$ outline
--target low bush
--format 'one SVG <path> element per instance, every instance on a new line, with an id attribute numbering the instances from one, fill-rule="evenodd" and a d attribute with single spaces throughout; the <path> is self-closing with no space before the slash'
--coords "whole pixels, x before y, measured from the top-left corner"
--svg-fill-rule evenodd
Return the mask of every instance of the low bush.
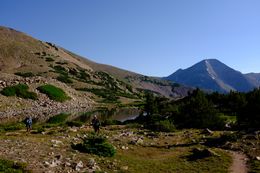
<path id="1" fill-rule="evenodd" d="M 95 112 L 96 111 L 92 111 L 88 112 L 85 112 L 78 116 L 75 120 L 76 121 L 78 121 L 84 123 L 89 121 L 90 119 L 91 121 L 91 114 L 92 116 Z"/>
<path id="2" fill-rule="evenodd" d="M 241 138 L 241 134 L 237 133 L 228 132 L 223 134 L 220 136 L 220 139 L 223 141 L 235 142 L 239 139 Z"/>
<path id="3" fill-rule="evenodd" d="M 216 156 L 220 156 L 212 150 L 208 149 L 197 148 L 193 148 L 191 152 L 193 153 L 189 156 L 188 157 L 189 161 L 194 161 L 199 159 L 203 159 L 209 157 Z"/>
<path id="4" fill-rule="evenodd" d="M 36 76 L 31 72 L 18 72 L 14 74 L 22 77 L 31 77 Z"/>
<path id="5" fill-rule="evenodd" d="M 43 127 L 39 127 L 36 129 L 36 133 L 40 133 L 45 132 L 45 128 Z"/>
<path id="6" fill-rule="evenodd" d="M 55 101 L 62 102 L 63 102 L 70 99 L 69 95 L 68 97 L 67 95 L 63 90 L 55 86 L 48 84 L 41 86 L 37 88 L 40 92 L 45 94 L 51 99 Z"/>
<path id="7" fill-rule="evenodd" d="M 61 75 L 57 77 L 57 81 L 58 80 L 64 83 L 69 84 L 74 82 L 66 75 Z"/>
<path id="8" fill-rule="evenodd" d="M 66 69 L 67 68 L 62 67 L 64 66 L 58 65 L 53 67 L 52 68 L 56 71 L 54 72 L 59 73 L 64 75 L 68 75 L 68 73 Z"/>
<path id="9" fill-rule="evenodd" d="M 1 159 L 0 160 L 0 172 L 7 173 L 27 173 L 32 172 L 27 170 L 26 169 L 27 165 L 23 163 L 19 163 L 7 160 Z"/>
<path id="10" fill-rule="evenodd" d="M 65 65 L 69 63 L 65 61 L 58 61 L 60 62 L 56 62 L 54 63 L 61 65 Z"/>
<path id="11" fill-rule="evenodd" d="M 30 92 L 28 91 L 29 87 L 25 84 L 19 84 L 17 85 L 6 87 L 1 91 L 1 95 L 2 94 L 6 96 L 15 96 L 26 99 L 31 99 L 36 100 L 37 98 L 37 94 L 33 92 Z"/>
<path id="12" fill-rule="evenodd" d="M 260 172 L 260 161 L 258 160 L 251 160 L 250 163 L 250 173 L 255 173 Z"/>
<path id="13" fill-rule="evenodd" d="M 51 62 L 56 61 L 54 59 L 50 57 L 46 57 L 45 60 L 47 62 Z"/>
<path id="14" fill-rule="evenodd" d="M 228 132 L 223 134 L 219 137 L 212 137 L 206 138 L 206 140 L 205 145 L 210 146 L 221 146 L 225 144 L 227 143 L 225 142 L 235 142 L 241 138 L 241 134 L 237 133 Z"/>
<path id="15" fill-rule="evenodd" d="M 82 127 L 80 126 L 84 125 L 84 123 L 79 121 L 68 121 L 66 124 L 71 127 L 74 127 L 72 126 L 77 127 Z"/>
<path id="16" fill-rule="evenodd" d="M 142 127 L 143 126 L 137 123 L 133 123 L 129 122 L 130 123 L 126 123 L 126 127 L 129 128 L 133 128 L 133 129 L 137 128 L 141 129 Z M 124 123 L 125 123 L 125 122 L 124 121 Z"/>
<path id="17" fill-rule="evenodd" d="M 156 121 L 158 122 L 153 122 L 152 124 L 148 124 L 147 127 L 152 130 L 154 131 L 167 132 L 172 132 L 176 130 L 176 129 L 173 123 L 166 119 L 167 120 Z"/>
<path id="18" fill-rule="evenodd" d="M 103 125 L 101 126 L 115 125 L 120 125 L 123 123 L 117 120 L 109 119 L 107 119 L 105 120 L 101 123 Z"/>
<path id="19" fill-rule="evenodd" d="M 0 124 L 0 131 L 13 131 L 20 130 L 24 128 L 25 128 L 25 124 L 21 123 L 23 122 L 20 122 L 16 123 L 12 123 L 4 124 Z"/>
<path id="20" fill-rule="evenodd" d="M 77 77 L 80 79 L 85 80 L 89 80 L 90 79 L 90 75 L 83 70 L 80 70 L 80 73 L 77 74 Z"/>
<path id="21" fill-rule="evenodd" d="M 113 91 L 109 89 L 104 89 L 90 88 L 92 89 L 88 88 L 79 88 L 81 89 L 77 89 L 80 90 L 90 92 L 91 92 L 96 95 L 102 98 L 103 98 L 103 102 L 107 102 L 105 103 L 112 102 L 118 102 L 119 97 L 115 94 L 117 94 L 116 91 Z"/>
<path id="22" fill-rule="evenodd" d="M 62 113 L 51 117 L 47 120 L 47 123 L 52 124 L 61 124 L 65 123 L 65 122 L 69 116 L 71 114 Z"/>
<path id="23" fill-rule="evenodd" d="M 5 87 L 1 92 L 2 95 L 9 96 L 15 96 L 16 95 L 16 91 L 15 87 Z"/>
<path id="24" fill-rule="evenodd" d="M 94 154 L 99 156 L 110 157 L 114 156 L 116 152 L 115 148 L 109 143 L 108 143 L 106 138 L 104 136 L 92 134 L 87 137 L 83 138 L 83 142 L 79 144 L 73 145 L 72 144 L 72 148 L 77 150 L 81 152 L 89 153 L 90 154 Z"/>

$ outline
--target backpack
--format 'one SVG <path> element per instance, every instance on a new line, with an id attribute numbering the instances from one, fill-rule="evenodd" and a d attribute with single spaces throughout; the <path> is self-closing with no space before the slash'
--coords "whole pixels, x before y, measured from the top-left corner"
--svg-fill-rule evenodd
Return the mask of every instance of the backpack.
<path id="1" fill-rule="evenodd" d="M 100 125 L 100 121 L 96 119 L 93 124 L 95 127 L 99 127 Z"/>
<path id="2" fill-rule="evenodd" d="M 26 120 L 26 124 L 32 124 L 32 118 L 27 118 Z"/>

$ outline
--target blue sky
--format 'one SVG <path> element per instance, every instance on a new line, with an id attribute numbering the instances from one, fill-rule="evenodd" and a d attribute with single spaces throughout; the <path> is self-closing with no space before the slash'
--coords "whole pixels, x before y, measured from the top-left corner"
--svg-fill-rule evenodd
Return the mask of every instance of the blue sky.
<path id="1" fill-rule="evenodd" d="M 10 27 L 19 30 L 39 39 L 45 41 L 49 41 L 61 46 L 78 54 L 100 63 L 108 64 L 132 71 L 147 75 L 156 76 L 167 76 L 180 68 L 186 68 L 203 59 L 210 58 L 218 59 L 233 68 L 245 73 L 250 72 L 260 72 L 260 0 L 1 0 L 0 5 L 0 25 Z"/>

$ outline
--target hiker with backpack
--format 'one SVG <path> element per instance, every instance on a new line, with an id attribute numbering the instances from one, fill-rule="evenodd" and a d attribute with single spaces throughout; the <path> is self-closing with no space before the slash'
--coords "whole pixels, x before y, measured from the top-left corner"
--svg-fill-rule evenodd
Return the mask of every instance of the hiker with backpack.
<path id="1" fill-rule="evenodd" d="M 100 122 L 97 117 L 96 115 L 95 115 L 91 122 L 91 124 L 94 130 L 94 132 L 99 134 L 100 126 Z"/>
<path id="2" fill-rule="evenodd" d="M 31 132 L 30 131 L 32 128 L 32 118 L 30 117 L 26 117 L 25 122 L 27 130 L 27 132 Z"/>

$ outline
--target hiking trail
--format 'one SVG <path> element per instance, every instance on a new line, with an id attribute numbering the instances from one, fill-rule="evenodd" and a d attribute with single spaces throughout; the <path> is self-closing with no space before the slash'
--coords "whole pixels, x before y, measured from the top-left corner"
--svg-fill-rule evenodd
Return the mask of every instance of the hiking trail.
<path id="1" fill-rule="evenodd" d="M 233 161 L 231 166 L 230 169 L 230 173 L 247 173 L 248 171 L 246 163 L 247 158 L 246 155 L 238 152 L 234 152 L 232 151 L 231 153 Z"/>

